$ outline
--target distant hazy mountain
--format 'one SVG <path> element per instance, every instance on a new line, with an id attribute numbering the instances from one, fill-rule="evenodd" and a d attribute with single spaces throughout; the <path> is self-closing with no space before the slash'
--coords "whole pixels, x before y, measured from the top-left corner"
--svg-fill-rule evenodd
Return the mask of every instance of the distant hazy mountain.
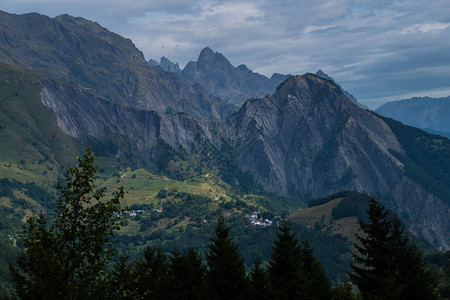
<path id="1" fill-rule="evenodd" d="M 163 56 L 163 58 L 162 56 L 159 63 L 156 61 L 152 59 L 151 59 L 148 61 L 150 65 L 155 66 L 160 66 L 164 71 L 174 73 L 179 73 L 182 71 L 181 70 L 178 63 L 172 63 L 170 60 Z"/>
<path id="2" fill-rule="evenodd" d="M 353 102 L 358 103 L 357 99 L 351 94 L 347 91 L 342 88 L 342 86 L 337 83 L 336 82 L 334 79 L 327 74 L 322 71 L 323 70 L 318 70 L 316 73 L 316 75 L 324 79 L 330 80 L 331 81 L 335 83 L 347 97 L 348 98 L 353 101 Z"/>
<path id="3" fill-rule="evenodd" d="M 234 111 L 234 107 L 209 94 L 199 86 L 194 87 L 174 74 L 167 73 L 159 68 L 154 68 L 146 62 L 143 55 L 131 41 L 107 30 L 96 23 L 80 18 L 64 15 L 53 18 L 34 13 L 19 15 L 10 14 L 0 11 L 0 61 L 11 63 L 38 70 L 65 82 L 84 88 L 111 101 L 138 108 L 152 110 L 164 111 L 168 110 L 188 113 L 200 119 L 220 119 Z"/>
<path id="4" fill-rule="evenodd" d="M 240 65 L 235 67 L 220 53 L 215 53 L 208 47 L 202 50 L 196 62 L 190 61 L 179 75 L 193 84 L 198 83 L 205 87 L 207 91 L 223 99 L 239 106 L 243 104 L 245 100 L 252 98 L 264 97 L 265 95 L 274 93 L 277 86 L 282 82 L 287 79 L 290 75 L 273 74 L 270 79 L 265 76 L 251 71 L 244 65 Z"/>
<path id="5" fill-rule="evenodd" d="M 389 102 L 381 106 L 377 110 L 377 112 L 400 121 L 405 124 L 424 129 L 432 133 L 445 135 L 450 137 L 450 96 L 443 98 L 417 97 L 409 99 L 395 101 Z"/>

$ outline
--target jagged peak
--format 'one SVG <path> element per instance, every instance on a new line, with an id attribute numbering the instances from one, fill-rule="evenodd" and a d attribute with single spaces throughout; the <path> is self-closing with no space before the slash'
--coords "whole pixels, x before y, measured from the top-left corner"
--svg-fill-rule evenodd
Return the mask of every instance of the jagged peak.
<path id="1" fill-rule="evenodd" d="M 164 56 L 162 56 L 160 60 L 159 66 L 165 71 L 168 72 L 177 73 L 181 72 L 178 62 L 176 63 L 171 62 L 169 59 Z"/>
<path id="2" fill-rule="evenodd" d="M 156 60 L 152 59 L 151 59 L 147 62 L 152 66 L 159 66 L 159 64 Z"/>
<path id="3" fill-rule="evenodd" d="M 246 71 L 250 71 L 245 64 L 242 64 L 238 66 L 237 69 Z"/>
<path id="4" fill-rule="evenodd" d="M 227 65 L 231 65 L 231 64 L 226 57 L 222 54 L 218 52 L 213 52 L 212 48 L 206 47 L 201 51 L 201 52 L 198 58 L 197 63 L 203 64 L 204 63 L 209 63 L 213 62 L 215 63 Z"/>
<path id="5" fill-rule="evenodd" d="M 332 81 L 334 81 L 334 79 L 320 69 L 314 74 L 322 78 Z"/>
<path id="6" fill-rule="evenodd" d="M 205 58 L 214 56 L 214 54 L 213 50 L 209 47 L 206 47 L 202 49 L 199 55 L 198 60 L 204 59 Z"/>

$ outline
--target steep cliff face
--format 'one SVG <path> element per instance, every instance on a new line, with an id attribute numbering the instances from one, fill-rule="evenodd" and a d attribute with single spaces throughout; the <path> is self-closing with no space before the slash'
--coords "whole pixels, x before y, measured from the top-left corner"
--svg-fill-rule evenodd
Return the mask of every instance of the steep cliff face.
<path id="1" fill-rule="evenodd" d="M 35 14 L 16 15 L 0 12 L 0 60 L 32 68 L 38 70 L 65 82 L 89 89 L 95 94 L 106 98 L 114 102 L 142 109 L 162 111 L 166 110 L 184 112 L 201 119 L 211 120 L 223 118 L 236 109 L 232 105 L 225 103 L 216 97 L 210 95 L 200 87 L 194 87 L 176 75 L 165 72 L 159 68 L 154 68 L 146 62 L 143 55 L 131 41 L 107 30 L 96 23 L 80 18 L 76 18 L 66 15 L 62 15 L 52 19 L 43 15 Z"/>
<path id="2" fill-rule="evenodd" d="M 300 193 L 305 194 L 309 193 L 314 197 L 323 196 L 342 189 L 363 190 L 369 193 L 386 193 L 393 188 L 392 182 L 398 180 L 402 173 L 401 163 L 390 153 L 390 149 L 402 153 L 401 146 L 388 126 L 380 119 L 360 108 L 344 96 L 337 86 L 330 82 L 311 75 L 293 77 L 283 84 L 275 94 L 256 101 L 246 103 L 240 112 L 226 121 L 232 127 L 239 123 L 239 130 L 232 133 L 234 139 L 242 139 L 244 144 L 240 147 L 239 162 L 244 170 L 251 170 L 269 189 L 287 194 Z"/>
<path id="3" fill-rule="evenodd" d="M 268 94 L 273 94 L 277 86 L 289 77 L 288 75 L 274 74 L 270 79 L 264 76 L 253 72 L 244 65 L 235 67 L 220 53 L 215 53 L 208 47 L 202 50 L 196 62 L 189 62 L 179 75 L 193 84 L 198 83 L 205 87 L 211 93 L 238 106 L 242 105 L 248 98 L 263 97 Z"/>
<path id="4" fill-rule="evenodd" d="M 320 197 L 342 190 L 356 190 L 368 193 L 386 201 L 388 206 L 392 206 L 415 233 L 445 248 L 450 246 L 447 236 L 450 229 L 450 208 L 448 199 L 439 198 L 432 189 L 425 189 L 421 182 L 411 179 L 415 175 L 406 173 L 404 164 L 392 154 L 406 155 L 405 150 L 388 124 L 382 119 L 368 111 L 361 108 L 344 96 L 338 87 L 331 82 L 311 75 L 293 77 L 283 84 L 274 95 L 246 103 L 239 112 L 226 120 L 223 131 L 234 140 L 243 142 L 237 143 L 238 163 L 244 171 L 249 170 L 268 189 L 285 194 L 299 194 Z M 445 163 L 438 160 L 434 163 Z"/>
<path id="5" fill-rule="evenodd" d="M 43 80 L 42 100 L 58 115 L 58 123 L 65 132 L 80 139 L 96 138 L 101 139 L 113 137 L 119 150 L 121 143 L 125 144 L 148 166 L 154 166 L 155 145 L 162 140 L 174 149 L 184 148 L 188 153 L 199 152 L 209 144 L 220 150 L 225 146 L 233 148 L 234 159 L 243 172 L 250 171 L 267 190 L 286 195 L 298 194 L 320 197 L 342 190 L 354 190 L 366 192 L 386 201 L 388 205 L 394 208 L 416 234 L 423 236 L 435 244 L 448 248 L 449 244 L 446 234 L 450 231 L 450 208 L 449 204 L 406 175 L 404 164 L 396 157 L 407 153 L 387 123 L 381 118 L 359 107 L 347 98 L 334 83 L 311 75 L 291 77 L 271 96 L 246 102 L 240 110 L 225 120 L 212 122 L 200 121 L 183 114 L 171 115 L 132 108 L 97 97 L 82 89 L 58 84 L 50 80 Z"/>
<path id="6" fill-rule="evenodd" d="M 82 141 L 107 141 L 114 146 L 118 155 L 123 151 L 124 145 L 136 157 L 149 167 L 155 166 L 152 152 L 159 141 L 164 141 L 175 149 L 184 148 L 189 150 L 199 146 L 199 140 L 198 135 L 206 137 L 210 136 L 207 123 L 193 118 L 185 114 L 168 115 L 155 111 L 151 111 L 134 108 L 107 100 L 97 96 L 81 88 L 74 87 L 48 78 L 42 78 L 43 88 L 41 94 L 43 104 L 48 107 L 56 113 L 58 126 L 66 133 Z"/>

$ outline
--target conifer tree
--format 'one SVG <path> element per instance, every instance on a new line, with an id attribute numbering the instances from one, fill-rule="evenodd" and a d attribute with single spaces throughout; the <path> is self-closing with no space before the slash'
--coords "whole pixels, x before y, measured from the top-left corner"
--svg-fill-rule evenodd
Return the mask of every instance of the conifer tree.
<path id="1" fill-rule="evenodd" d="M 53 224 L 48 224 L 45 215 L 33 216 L 29 218 L 24 226 L 22 234 L 25 251 L 18 261 L 18 267 L 11 267 L 11 273 L 16 286 L 17 296 L 22 299 L 74 299 L 103 298 L 106 285 L 106 278 L 107 264 L 115 253 L 110 237 L 121 226 L 121 222 L 118 218 L 121 212 L 120 201 L 123 197 L 123 188 L 119 189 L 109 201 L 104 201 L 105 189 L 96 189 L 94 182 L 94 175 L 98 168 L 93 166 L 94 155 L 88 147 L 83 158 L 78 158 L 78 165 L 67 170 L 65 186 L 57 184 L 61 194 L 56 203 L 56 219 Z"/>
<path id="2" fill-rule="evenodd" d="M 167 254 L 160 249 L 156 250 L 148 246 L 144 251 L 144 260 L 140 260 L 135 261 L 133 269 L 133 276 L 135 276 L 134 284 L 134 288 L 140 296 L 146 299 L 163 299 L 167 298 L 168 292 L 168 274 L 169 266 Z"/>
<path id="3" fill-rule="evenodd" d="M 410 242 L 400 225 L 400 220 L 395 216 L 391 218 L 385 208 L 375 200 L 371 198 L 368 211 L 369 223 L 365 224 L 360 221 L 360 227 L 365 235 L 356 235 L 359 243 L 354 245 L 357 252 L 353 254 L 356 263 L 351 266 L 354 272 L 348 275 L 360 290 L 363 299 L 437 299 L 433 288 L 431 275 L 425 268 L 421 253 L 414 244 Z"/>
<path id="4" fill-rule="evenodd" d="M 169 287 L 167 299 L 190 299 L 194 300 L 201 299 L 205 299 L 206 296 L 204 292 L 205 288 L 205 280 L 206 268 L 203 263 L 202 259 L 198 252 L 191 247 L 186 253 L 181 253 L 176 250 L 173 251 L 170 259 L 169 276 Z"/>
<path id="5" fill-rule="evenodd" d="M 267 275 L 265 270 L 260 261 L 256 259 L 253 266 L 250 271 L 249 276 L 249 299 L 259 300 L 263 300 L 268 298 L 267 291 Z"/>
<path id="6" fill-rule="evenodd" d="M 247 285 L 244 261 L 238 252 L 237 245 L 233 243 L 229 235 L 230 228 L 225 226 L 224 216 L 220 216 L 209 246 L 209 251 L 207 254 L 207 263 L 208 267 L 207 278 L 207 285 L 210 299 L 246 299 Z"/>
<path id="7" fill-rule="evenodd" d="M 279 226 L 277 234 L 277 239 L 274 243 L 274 246 L 268 268 L 268 283 L 270 297 L 276 299 L 299 299 L 302 297 L 301 292 L 301 287 L 305 281 L 302 276 L 301 255 L 301 251 L 298 240 L 295 236 L 295 233 L 291 233 L 290 228 L 284 220 L 280 226 Z"/>
<path id="8" fill-rule="evenodd" d="M 301 267 L 303 280 L 303 284 L 301 288 L 302 299 L 322 299 L 327 300 L 331 298 L 331 283 L 319 261 L 317 261 L 313 255 L 313 249 L 309 245 L 308 241 L 306 240 L 302 242 L 300 249 Z"/>

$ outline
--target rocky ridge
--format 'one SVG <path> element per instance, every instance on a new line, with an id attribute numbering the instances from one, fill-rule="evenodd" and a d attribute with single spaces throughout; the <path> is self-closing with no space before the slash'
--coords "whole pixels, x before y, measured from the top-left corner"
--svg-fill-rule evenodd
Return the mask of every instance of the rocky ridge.
<path id="1" fill-rule="evenodd" d="M 247 99 L 254 98 L 263 97 L 268 94 L 272 94 L 280 83 L 287 79 L 290 75 L 273 74 L 270 79 L 265 76 L 251 71 L 245 65 L 241 65 L 234 67 L 221 53 L 215 52 L 210 48 L 206 47 L 201 52 L 196 62 L 190 61 L 179 74 L 183 78 L 193 84 L 198 83 L 205 87 L 208 92 L 217 96 L 224 100 L 232 103 L 238 106 L 242 105 Z"/>
<path id="2" fill-rule="evenodd" d="M 97 95 L 118 103 L 141 109 L 163 111 L 167 110 L 191 114 L 197 118 L 210 120 L 223 118 L 236 109 L 232 106 L 218 99 L 199 86 L 194 87 L 174 74 L 165 72 L 159 68 L 155 68 L 145 61 L 143 54 L 135 46 L 131 41 L 111 32 L 94 22 L 79 18 L 63 15 L 53 18 L 34 13 L 17 15 L 0 12 L 0 60 L 8 63 L 12 63 L 40 71 L 57 79 L 88 90 Z"/>
<path id="3" fill-rule="evenodd" d="M 380 118 L 368 111 L 360 108 L 346 97 L 335 84 L 330 81 L 309 74 L 290 78 L 271 96 L 246 102 L 240 110 L 223 121 L 206 122 L 197 120 L 187 115 L 171 115 L 134 109 L 98 98 L 93 99 L 83 90 L 56 85 L 45 80 L 42 95 L 43 103 L 57 113 L 60 126 L 67 133 L 80 139 L 103 138 L 112 134 L 129 144 L 138 157 L 149 166 L 153 164 L 155 144 L 161 140 L 174 149 L 184 148 L 188 153 L 199 152 L 209 144 L 220 150 L 225 147 L 232 147 L 236 155 L 235 160 L 242 171 L 249 171 L 268 190 L 287 195 L 296 195 L 320 197 L 342 190 L 354 190 L 366 192 L 386 200 L 410 226 L 412 231 L 438 245 L 448 248 L 448 242 L 445 237 L 450 228 L 450 206 L 406 176 L 403 163 L 391 153 L 404 153 L 404 149 L 388 125 Z M 82 111 L 82 114 L 72 114 L 73 110 Z"/>

